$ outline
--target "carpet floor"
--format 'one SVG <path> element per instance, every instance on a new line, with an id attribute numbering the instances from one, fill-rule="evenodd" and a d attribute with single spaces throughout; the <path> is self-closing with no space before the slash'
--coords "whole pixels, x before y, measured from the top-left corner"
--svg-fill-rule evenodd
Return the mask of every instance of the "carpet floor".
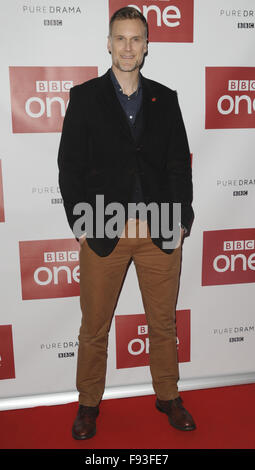
<path id="1" fill-rule="evenodd" d="M 150 449 L 255 449 L 255 434 L 254 430 L 255 416 L 255 384 L 243 385 L 181 392 L 184 406 L 192 414 L 197 426 L 196 431 L 184 432 L 175 429 L 169 425 L 167 416 L 155 409 L 155 395 L 107 400 L 102 400 L 100 408 L 100 414 L 97 420 L 97 434 L 91 439 L 83 441 L 75 441 L 71 435 L 71 428 L 77 412 L 78 403 L 71 403 L 64 405 L 36 407 L 23 409 L 0 411 L 0 449 Z"/>

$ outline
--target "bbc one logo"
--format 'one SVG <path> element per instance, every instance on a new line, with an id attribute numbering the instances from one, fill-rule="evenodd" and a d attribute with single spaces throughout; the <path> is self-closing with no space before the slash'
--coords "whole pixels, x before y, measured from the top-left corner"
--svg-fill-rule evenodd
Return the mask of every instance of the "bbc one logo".
<path id="1" fill-rule="evenodd" d="M 149 366 L 149 347 L 148 326 L 146 320 L 146 316 L 143 314 L 135 314 L 133 315 L 116 315 L 115 320 L 116 348 L 116 365 L 117 369 L 145 366 Z M 190 310 L 180 310 L 176 312 L 177 349 L 179 362 L 190 362 Z"/>
<path id="2" fill-rule="evenodd" d="M 194 7 L 194 0 L 169 0 L 163 1 L 153 0 L 149 1 L 143 0 L 135 0 L 129 3 L 124 0 L 109 0 L 109 12 L 110 18 L 116 10 L 126 6 L 135 7 L 144 15 L 148 22 L 149 30 L 149 42 L 193 42 L 193 29 Z"/>
<path id="3" fill-rule="evenodd" d="M 97 67 L 9 67 L 11 96 L 12 118 L 12 125 L 13 133 L 28 133 L 61 132 L 63 121 L 69 100 L 69 92 L 71 87 L 95 77 L 98 75 Z"/>
<path id="4" fill-rule="evenodd" d="M 206 116 L 205 129 L 234 128 L 255 128 L 255 67 L 206 67 Z"/>
<path id="5" fill-rule="evenodd" d="M 79 252 L 77 248 L 78 244 L 75 239 L 62 239 L 58 240 L 26 241 L 19 242 L 22 296 L 22 300 L 78 296 L 80 291 L 79 286 Z"/>
<path id="6" fill-rule="evenodd" d="M 212 231 L 204 232 L 203 247 L 202 278 L 202 286 L 215 285 L 249 283 L 255 282 L 255 229 L 234 229 L 232 230 Z"/>

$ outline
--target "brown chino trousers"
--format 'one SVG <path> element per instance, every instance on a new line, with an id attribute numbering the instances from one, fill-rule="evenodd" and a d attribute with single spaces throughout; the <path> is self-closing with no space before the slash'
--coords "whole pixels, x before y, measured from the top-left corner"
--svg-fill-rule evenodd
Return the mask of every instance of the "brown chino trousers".
<path id="1" fill-rule="evenodd" d="M 148 326 L 150 368 L 153 387 L 158 399 L 169 400 L 178 397 L 177 383 L 179 378 L 179 373 L 177 357 L 175 316 L 176 301 L 179 283 L 181 252 L 181 244 L 170 254 L 166 254 L 151 241 L 147 222 L 134 219 L 129 219 L 117 245 L 110 255 L 103 257 L 98 256 L 88 245 L 85 239 L 80 250 L 80 299 L 82 314 L 82 320 L 79 337 L 79 343 L 77 367 L 77 379 L 76 383 L 79 394 L 79 403 L 83 405 L 92 406 L 98 405 L 104 393 L 107 359 L 108 336 L 113 315 L 126 271 L 131 259 L 134 261 Z M 137 231 L 140 224 L 140 237 Z"/>

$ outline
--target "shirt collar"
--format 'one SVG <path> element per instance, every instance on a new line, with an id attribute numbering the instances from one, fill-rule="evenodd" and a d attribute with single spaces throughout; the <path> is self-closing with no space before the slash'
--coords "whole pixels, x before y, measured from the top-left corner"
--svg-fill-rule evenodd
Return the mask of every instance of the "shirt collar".
<path id="1" fill-rule="evenodd" d="M 122 89 L 111 67 L 110 70 L 110 74 L 113 84 L 115 88 L 118 93 L 121 93 L 121 95 L 125 95 L 124 94 L 122 91 Z M 139 72 L 139 74 L 138 87 L 136 91 L 137 91 L 137 95 L 139 91 L 140 91 L 141 87 L 141 77 Z M 134 93 L 136 93 L 135 91 Z"/>

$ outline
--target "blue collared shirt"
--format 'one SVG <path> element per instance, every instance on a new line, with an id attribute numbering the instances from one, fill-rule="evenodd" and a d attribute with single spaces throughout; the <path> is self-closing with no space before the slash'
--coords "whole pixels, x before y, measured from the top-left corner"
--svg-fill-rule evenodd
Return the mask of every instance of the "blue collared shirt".
<path id="1" fill-rule="evenodd" d="M 142 103 L 142 91 L 141 78 L 139 74 L 138 88 L 132 95 L 128 96 L 124 94 L 120 85 L 114 73 L 111 68 L 110 72 L 112 81 L 118 98 L 121 105 L 126 114 L 134 139 L 136 133 L 134 124 L 138 113 L 141 107 Z M 135 173 L 135 182 L 132 199 L 130 202 L 139 203 L 144 201 L 139 174 Z M 129 213 L 129 217 L 138 218 L 138 213 L 134 210 L 131 214 L 131 209 Z M 145 218 L 141 215 L 139 217 L 142 221 Z"/>
<path id="2" fill-rule="evenodd" d="M 135 120 L 142 103 L 142 90 L 140 74 L 139 77 L 138 88 L 132 95 L 128 96 L 124 94 L 120 85 L 111 67 L 110 72 L 111 78 L 119 100 L 121 105 L 127 116 L 129 122 L 132 126 L 135 122 Z"/>

